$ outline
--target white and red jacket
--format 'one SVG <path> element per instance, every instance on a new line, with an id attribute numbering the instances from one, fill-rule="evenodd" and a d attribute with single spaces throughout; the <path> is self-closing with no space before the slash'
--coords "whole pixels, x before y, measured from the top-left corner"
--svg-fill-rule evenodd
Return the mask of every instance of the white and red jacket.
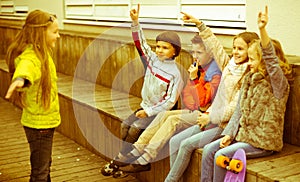
<path id="1" fill-rule="evenodd" d="M 177 101 L 182 90 L 184 85 L 180 72 L 174 59 L 172 59 L 161 61 L 158 58 L 155 52 L 152 51 L 150 46 L 147 43 L 140 25 L 132 26 L 132 36 L 136 47 L 143 63 L 146 68 L 145 76 L 141 94 L 142 98 L 141 107 L 144 109 L 148 116 L 152 116 L 157 114 L 162 111 L 170 110 L 174 106 Z"/>

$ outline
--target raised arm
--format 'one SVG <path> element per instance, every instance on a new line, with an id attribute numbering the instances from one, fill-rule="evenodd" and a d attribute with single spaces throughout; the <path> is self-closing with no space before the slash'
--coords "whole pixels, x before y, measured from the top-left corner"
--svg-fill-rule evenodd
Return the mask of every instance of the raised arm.
<path id="1" fill-rule="evenodd" d="M 258 27 L 260 32 L 261 40 L 261 44 L 263 55 L 263 59 L 265 62 L 267 71 L 270 77 L 272 87 L 275 98 L 276 97 L 280 99 L 284 96 L 284 92 L 288 89 L 288 82 L 279 64 L 279 60 L 280 61 L 272 43 L 271 44 L 271 39 L 270 39 L 266 30 L 266 26 L 268 22 L 269 19 L 268 14 L 268 7 L 266 6 L 264 12 L 259 12 L 258 17 Z"/>
<path id="2" fill-rule="evenodd" d="M 212 51 L 214 58 L 219 67 L 222 72 L 228 63 L 230 59 L 230 58 L 225 50 L 223 46 L 208 26 L 207 28 L 206 25 L 200 20 L 184 12 L 181 12 L 181 14 L 183 14 L 182 20 L 187 23 L 194 23 L 198 29 L 199 31 L 199 35 L 205 43 L 205 44 L 207 48 L 208 49 Z"/>
<path id="3" fill-rule="evenodd" d="M 261 44 L 263 48 L 266 48 L 270 42 L 270 39 L 266 30 L 266 26 L 268 22 L 268 8 L 267 5 L 265 8 L 265 12 L 259 12 L 258 17 L 258 27 L 260 32 L 261 40 Z"/>
<path id="4" fill-rule="evenodd" d="M 183 14 L 182 20 L 187 23 L 193 23 L 198 27 L 202 25 L 203 23 L 202 21 L 196 18 L 191 15 L 188 14 L 184 12 L 181 12 L 181 14 Z"/>

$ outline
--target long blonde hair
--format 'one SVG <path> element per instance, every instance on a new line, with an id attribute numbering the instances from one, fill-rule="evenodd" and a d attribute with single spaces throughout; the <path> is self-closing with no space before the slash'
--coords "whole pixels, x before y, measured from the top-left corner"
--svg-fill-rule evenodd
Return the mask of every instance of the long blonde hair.
<path id="1" fill-rule="evenodd" d="M 41 101 L 42 106 L 46 109 L 48 109 L 50 105 L 51 87 L 51 81 L 49 65 L 48 55 L 50 51 L 46 41 L 47 29 L 53 22 L 56 18 L 56 16 L 40 10 L 34 10 L 28 14 L 28 15 L 21 31 L 16 35 L 15 39 L 9 47 L 7 52 L 6 59 L 7 64 L 9 68 L 9 72 L 13 74 L 15 71 L 15 59 L 25 50 L 28 45 L 32 45 L 35 53 L 38 58 L 41 62 L 41 77 L 39 85 L 39 89 L 41 89 L 41 97 L 39 100 L 39 94 L 37 94 L 37 102 Z M 18 91 L 17 96 L 13 97 L 14 101 L 18 104 L 20 104 L 23 108 L 26 104 L 24 102 L 22 93 Z"/>
<path id="2" fill-rule="evenodd" d="M 284 74 L 287 78 L 290 78 L 292 71 L 292 69 L 288 62 L 286 58 L 283 50 L 281 45 L 279 41 L 274 39 L 271 39 L 271 42 L 274 48 L 275 53 L 278 58 L 279 64 Z M 254 51 L 252 52 L 258 55 L 255 55 L 259 58 L 260 62 L 258 66 L 258 70 L 261 74 L 265 76 L 268 74 L 266 70 L 266 66 L 264 61 L 262 61 L 262 50 L 260 44 L 260 40 L 254 40 L 250 43 L 251 49 Z"/>

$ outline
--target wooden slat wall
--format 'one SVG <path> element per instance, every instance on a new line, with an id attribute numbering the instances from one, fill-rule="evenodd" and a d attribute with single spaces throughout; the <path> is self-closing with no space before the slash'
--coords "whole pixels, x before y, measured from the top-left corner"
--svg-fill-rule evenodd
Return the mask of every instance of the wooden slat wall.
<path id="1" fill-rule="evenodd" d="M 91 37 L 75 34 L 67 34 L 61 33 L 61 37 L 58 42 L 55 52 L 55 58 L 58 72 L 71 76 L 76 75 L 76 77 L 121 91 L 137 96 L 140 96 L 141 86 L 142 88 L 144 70 L 138 54 L 132 42 L 118 40 L 118 38 L 106 39 L 108 38 Z M 183 50 L 177 61 L 181 67 L 182 72 L 186 75 L 186 70 L 191 63 L 191 57 L 187 51 Z"/>
<path id="2" fill-rule="evenodd" d="M 300 146 L 300 134 L 299 136 L 300 130 L 300 63 L 300 59 L 298 63 L 299 64 L 294 64 L 293 67 L 293 78 L 290 82 L 290 94 L 288 99 L 286 113 L 285 117 L 284 136 L 284 142 L 295 145 Z"/>
<path id="3" fill-rule="evenodd" d="M 86 36 L 84 34 L 60 32 L 61 36 L 54 51 L 54 60 L 57 67 L 57 71 L 64 74 L 72 76 L 76 75 L 76 77 L 95 83 L 116 89 L 136 96 L 140 96 L 141 87 L 143 82 L 143 76 L 144 70 L 136 50 L 131 40 L 129 41 L 122 41 L 117 38 L 110 39 L 108 38 L 100 38 L 96 35 Z M 1 59 L 3 59 L 7 49 L 13 38 L 19 30 L 18 28 L 6 28 L 0 27 L 0 34 L 4 38 L 1 40 L 0 51 Z M 187 51 L 183 50 L 177 61 L 181 67 L 182 72 L 186 75 L 186 70 L 191 63 L 191 57 Z"/>
<path id="4" fill-rule="evenodd" d="M 123 41 L 118 38 L 97 38 L 97 35 L 85 35 L 77 33 L 62 32 L 56 48 L 54 51 L 54 58 L 58 72 L 62 73 L 66 75 L 74 76 L 74 73 L 78 77 L 88 81 L 116 89 L 139 97 L 143 80 L 143 68 L 134 45 L 129 40 Z M 300 138 L 298 134 L 300 130 L 299 113 L 299 101 L 299 65 L 294 65 L 294 79 L 291 83 L 291 88 L 292 92 L 287 105 L 287 110 L 285 128 L 285 142 L 296 145 L 300 145 Z M 0 47 L 0 55 L 5 54 L 6 50 L 12 39 L 20 29 L 14 28 L 0 27 L 0 33 L 2 36 Z M 176 60 L 182 66 L 181 69 L 184 74 L 191 62 L 191 57 L 184 49 Z M 293 63 L 300 62 L 297 58 L 293 58 Z M 1 92 L 5 92 L 3 89 Z"/>

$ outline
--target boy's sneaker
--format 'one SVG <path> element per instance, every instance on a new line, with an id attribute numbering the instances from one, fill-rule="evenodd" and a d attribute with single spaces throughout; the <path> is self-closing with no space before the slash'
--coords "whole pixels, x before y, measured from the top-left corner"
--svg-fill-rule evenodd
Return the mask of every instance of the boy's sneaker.
<path id="1" fill-rule="evenodd" d="M 124 178 L 128 176 L 128 174 L 120 170 L 116 171 L 113 175 L 114 178 Z"/>
<path id="2" fill-rule="evenodd" d="M 115 166 L 113 159 L 111 162 L 104 165 L 101 170 L 102 175 L 107 176 L 113 175 L 116 171 L 118 171 L 119 168 L 116 164 Z"/>
<path id="3" fill-rule="evenodd" d="M 118 170 L 128 173 L 135 173 L 145 171 L 150 171 L 151 169 L 151 164 L 149 163 L 145 165 L 137 164 L 130 164 L 126 166 L 118 168 L 120 169 Z"/>

